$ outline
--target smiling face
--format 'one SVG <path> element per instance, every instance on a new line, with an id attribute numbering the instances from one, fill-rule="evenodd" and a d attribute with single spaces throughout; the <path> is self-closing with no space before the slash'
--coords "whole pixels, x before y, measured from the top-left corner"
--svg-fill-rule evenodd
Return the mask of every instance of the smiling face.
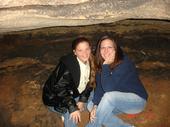
<path id="1" fill-rule="evenodd" d="M 111 41 L 113 40 L 107 39 L 106 39 L 102 41 L 100 47 L 100 53 L 102 57 L 104 60 L 109 60 L 107 59 L 112 60 L 113 63 L 115 56 L 115 47 L 113 42 Z"/>
<path id="2" fill-rule="evenodd" d="M 74 53 L 78 58 L 80 60 L 84 63 L 85 63 L 89 60 L 91 52 L 91 49 L 89 43 L 85 41 L 83 41 L 79 43 L 73 51 Z"/>

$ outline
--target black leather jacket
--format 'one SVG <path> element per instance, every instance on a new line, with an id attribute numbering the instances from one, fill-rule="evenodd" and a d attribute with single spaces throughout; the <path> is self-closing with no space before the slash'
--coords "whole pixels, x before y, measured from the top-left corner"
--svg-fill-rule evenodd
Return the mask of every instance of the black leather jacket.
<path id="1" fill-rule="evenodd" d="M 87 102 L 89 95 L 90 97 L 90 92 L 91 92 L 93 88 L 89 86 L 89 84 L 88 83 L 85 89 L 82 93 L 79 93 L 77 88 L 78 88 L 80 77 L 80 67 L 78 62 L 76 58 L 73 54 L 69 54 L 69 55 L 61 57 L 59 64 L 49 77 L 45 84 L 43 88 L 43 94 L 42 96 L 44 104 L 49 106 L 53 106 L 55 110 L 61 113 L 65 113 L 68 110 L 70 113 L 75 111 L 79 109 L 78 108 L 74 99 L 74 98 L 79 97 L 79 101 L 83 102 Z"/>

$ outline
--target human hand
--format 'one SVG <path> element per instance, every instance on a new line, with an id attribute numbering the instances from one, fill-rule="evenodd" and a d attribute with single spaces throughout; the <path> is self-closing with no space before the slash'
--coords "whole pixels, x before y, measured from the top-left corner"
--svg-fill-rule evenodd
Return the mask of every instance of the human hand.
<path id="1" fill-rule="evenodd" d="M 97 107 L 98 106 L 94 105 L 90 113 L 90 122 L 93 122 L 94 121 L 96 117 L 96 113 Z"/>
<path id="2" fill-rule="evenodd" d="M 115 57 L 114 53 L 106 53 L 104 57 L 104 61 L 103 64 L 110 64 L 114 62 Z"/>
<path id="3" fill-rule="evenodd" d="M 81 122 L 81 120 L 80 111 L 78 110 L 73 112 L 70 114 L 70 119 L 72 119 L 74 123 L 78 124 L 76 123 L 80 122 Z"/>
<path id="4" fill-rule="evenodd" d="M 85 110 L 85 103 L 81 102 L 78 102 L 77 105 L 79 109 L 81 112 Z"/>

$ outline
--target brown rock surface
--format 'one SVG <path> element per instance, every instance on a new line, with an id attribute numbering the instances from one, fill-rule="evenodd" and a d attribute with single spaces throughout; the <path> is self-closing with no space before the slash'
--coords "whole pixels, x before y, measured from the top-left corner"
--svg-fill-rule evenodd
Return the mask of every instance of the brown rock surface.
<path id="1" fill-rule="evenodd" d="M 169 63 L 170 47 L 170 23 L 166 21 L 144 20 L 127 20 L 110 24 L 106 24 L 80 27 L 59 27 L 18 32 L 8 33 L 0 35 L 0 113 L 0 127 L 62 127 L 61 119 L 55 113 L 48 111 L 41 101 L 42 88 L 44 83 L 57 63 L 60 56 L 69 52 L 70 46 L 70 42 L 78 35 L 84 35 L 93 41 L 94 45 L 100 35 L 107 33 L 112 34 L 116 37 L 124 49 L 135 62 L 138 68 L 141 79 L 149 94 L 149 99 L 145 111 L 133 118 L 129 118 L 125 115 L 120 115 L 124 120 L 134 124 L 139 127 L 170 127 L 170 109 L 169 111 L 170 104 L 169 100 L 170 94 L 169 89 L 170 79 L 170 67 Z M 88 114 L 86 111 L 83 115 L 83 122 L 79 124 L 82 127 L 88 120 Z"/>
<path id="2" fill-rule="evenodd" d="M 18 31 L 23 30 L 55 26 L 69 26 L 86 25 L 102 23 L 108 23 L 128 19 L 135 19 L 133 18 L 142 19 L 159 19 L 170 20 L 170 0 L 52 0 L 28 0 L 30 1 L 24 0 L 1 0 L 0 3 L 0 32 Z"/>

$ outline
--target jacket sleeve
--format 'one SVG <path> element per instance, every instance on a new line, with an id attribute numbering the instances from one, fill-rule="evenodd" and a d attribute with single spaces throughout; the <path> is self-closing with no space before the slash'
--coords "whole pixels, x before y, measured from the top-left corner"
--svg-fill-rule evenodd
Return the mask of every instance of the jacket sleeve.
<path id="1" fill-rule="evenodd" d="M 94 105 L 98 105 L 100 101 L 103 96 L 104 92 L 102 87 L 101 84 L 100 80 L 101 82 L 100 73 L 97 73 L 96 76 L 96 87 L 94 91 L 94 96 L 92 100 L 94 104 Z"/>
<path id="2" fill-rule="evenodd" d="M 59 64 L 50 76 L 45 85 L 48 86 L 50 93 L 49 97 L 52 102 L 56 108 L 57 107 L 59 106 L 62 107 L 66 107 L 69 111 L 70 113 L 75 111 L 79 109 L 78 108 L 74 99 L 72 91 L 73 91 L 71 86 L 72 80 L 71 74 L 70 73 L 66 67 L 61 61 Z"/>
<path id="3" fill-rule="evenodd" d="M 90 86 L 89 83 L 88 83 L 85 89 L 81 94 L 79 98 L 79 101 L 82 102 L 86 103 L 87 102 L 91 92 L 93 89 L 94 88 Z"/>

